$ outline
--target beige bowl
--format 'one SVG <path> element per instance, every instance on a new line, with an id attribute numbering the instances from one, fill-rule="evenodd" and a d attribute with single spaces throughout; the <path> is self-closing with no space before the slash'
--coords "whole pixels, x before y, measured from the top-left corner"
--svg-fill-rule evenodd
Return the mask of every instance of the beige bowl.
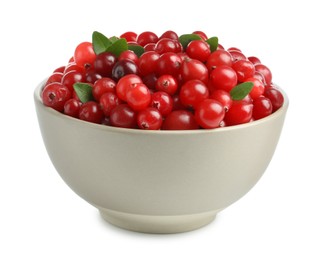
<path id="1" fill-rule="evenodd" d="M 151 233 L 174 233 L 194 230 L 211 222 L 219 212 L 239 199 L 249 191 L 261 177 L 268 165 L 276 148 L 288 106 L 288 100 L 284 93 L 285 101 L 283 107 L 269 117 L 247 124 L 210 130 L 166 131 L 148 131 L 110 127 L 86 122 L 64 115 L 42 104 L 40 94 L 43 86 L 43 82 L 35 89 L 34 98 L 41 132 L 48 153 L 55 168 L 69 187 L 81 197 L 98 209 L 105 220 L 119 227 L 135 231 Z"/>

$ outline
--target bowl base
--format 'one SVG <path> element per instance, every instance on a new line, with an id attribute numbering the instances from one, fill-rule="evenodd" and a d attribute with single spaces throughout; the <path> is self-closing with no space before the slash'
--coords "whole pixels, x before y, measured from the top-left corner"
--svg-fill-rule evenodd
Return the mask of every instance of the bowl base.
<path id="1" fill-rule="evenodd" d="M 215 218 L 218 210 L 202 213 L 186 215 L 165 216 L 145 215 L 132 214 L 105 209 L 99 209 L 101 215 L 104 220 L 116 226 L 127 230 L 144 233 L 165 234 L 169 234 L 185 232 L 194 230 L 202 227 L 212 222 Z"/>

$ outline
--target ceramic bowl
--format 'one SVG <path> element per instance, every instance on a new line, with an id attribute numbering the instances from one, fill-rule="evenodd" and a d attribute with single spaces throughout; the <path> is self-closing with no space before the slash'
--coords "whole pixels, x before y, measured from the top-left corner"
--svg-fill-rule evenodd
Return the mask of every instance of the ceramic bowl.
<path id="1" fill-rule="evenodd" d="M 278 142 L 288 106 L 288 100 L 284 92 L 285 101 L 283 107 L 268 117 L 246 124 L 209 130 L 165 131 L 149 131 L 111 127 L 86 122 L 65 115 L 43 105 L 40 95 L 43 85 L 43 81 L 34 91 L 34 99 L 39 123 L 44 143 L 50 158 L 57 171 L 68 186 L 76 193 L 99 210 L 102 217 L 108 222 L 125 229 L 141 232 L 154 233 L 173 233 L 189 231 L 199 228 L 209 223 L 215 218 L 216 214 L 242 197 L 257 183 L 270 162 Z"/>

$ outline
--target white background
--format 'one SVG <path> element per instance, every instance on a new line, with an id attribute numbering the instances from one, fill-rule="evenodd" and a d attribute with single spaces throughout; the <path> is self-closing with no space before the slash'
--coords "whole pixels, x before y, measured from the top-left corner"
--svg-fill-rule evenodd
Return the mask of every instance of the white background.
<path id="1" fill-rule="evenodd" d="M 1 39 L 0 44 L 0 120 L 1 124 L 0 203 L 0 259 L 211 259 L 321 259 L 321 224 L 320 201 L 321 197 L 320 108 L 321 43 L 320 38 L 320 14 L 317 0 L 293 1 L 185 1 L 87 1 L 33 1 L 1 1 L 0 8 Z M 178 34 L 189 33 L 195 30 L 203 30 L 210 36 L 217 36 L 225 47 L 239 47 L 245 54 L 258 56 L 273 72 L 274 81 L 286 91 L 290 100 L 290 106 L 280 141 L 272 161 L 260 182 L 243 198 L 219 214 L 213 223 L 197 231 L 174 235 L 147 235 L 122 230 L 105 223 L 100 217 L 97 210 L 75 195 L 59 177 L 47 156 L 38 126 L 33 101 L 33 91 L 37 84 L 52 72 L 55 68 L 66 64 L 78 43 L 90 40 L 92 31 L 97 30 L 109 36 L 118 35 L 129 30 L 139 32 L 150 30 L 160 34 L 169 29 L 175 30 Z"/>

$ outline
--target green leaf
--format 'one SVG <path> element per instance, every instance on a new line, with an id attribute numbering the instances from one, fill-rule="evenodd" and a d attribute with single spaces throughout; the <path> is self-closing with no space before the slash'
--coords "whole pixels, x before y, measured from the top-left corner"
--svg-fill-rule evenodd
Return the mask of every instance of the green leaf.
<path id="1" fill-rule="evenodd" d="M 112 45 L 108 47 L 107 52 L 109 52 L 113 54 L 118 57 L 122 52 L 128 50 L 128 45 L 126 39 L 122 38 L 117 40 L 112 44 Z"/>
<path id="2" fill-rule="evenodd" d="M 254 85 L 253 82 L 245 82 L 240 84 L 239 84 L 233 88 L 230 92 L 230 97 L 231 95 L 232 100 L 241 100 L 247 96 L 250 92 L 252 89 Z"/>
<path id="3" fill-rule="evenodd" d="M 189 43 L 190 42 L 194 40 L 201 40 L 201 37 L 199 35 L 195 34 L 184 34 L 179 37 L 179 41 L 182 45 L 185 51 L 186 48 Z"/>
<path id="4" fill-rule="evenodd" d="M 86 83 L 82 83 L 78 82 L 79 83 L 74 83 L 73 87 L 79 99 L 82 103 L 85 103 L 89 101 L 93 100 L 92 87 L 91 85 Z"/>
<path id="5" fill-rule="evenodd" d="M 119 38 L 115 36 L 110 37 L 109 39 L 111 42 L 112 43 L 116 42 Z"/>
<path id="6" fill-rule="evenodd" d="M 94 51 L 97 55 L 101 53 L 106 52 L 107 49 L 112 45 L 112 41 L 107 38 L 106 36 L 99 32 L 95 31 L 94 31 L 92 35 L 92 42 Z"/>
<path id="7" fill-rule="evenodd" d="M 142 46 L 138 45 L 130 44 L 128 45 L 128 49 L 132 51 L 139 57 L 145 52 L 145 50 Z"/>
<path id="8" fill-rule="evenodd" d="M 212 37 L 206 40 L 206 41 L 210 46 L 210 48 L 211 52 L 215 51 L 217 49 L 218 45 L 218 37 Z"/>

